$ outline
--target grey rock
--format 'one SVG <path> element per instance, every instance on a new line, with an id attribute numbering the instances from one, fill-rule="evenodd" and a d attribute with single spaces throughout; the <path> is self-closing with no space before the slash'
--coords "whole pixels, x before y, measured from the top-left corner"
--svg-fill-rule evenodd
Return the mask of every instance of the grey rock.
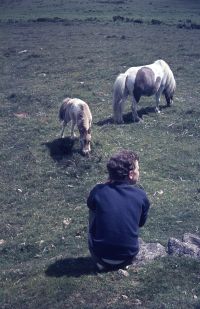
<path id="1" fill-rule="evenodd" d="M 132 266 L 129 267 L 139 267 L 144 265 L 156 259 L 164 257 L 168 255 L 168 254 L 178 256 L 185 256 L 193 258 L 200 260 L 200 236 L 195 234 L 189 233 L 185 233 L 182 238 L 182 240 L 179 240 L 175 238 L 171 237 L 168 242 L 168 247 L 167 249 L 159 243 L 146 243 L 140 238 L 139 237 L 139 242 L 140 250 L 138 254 L 134 260 Z"/>
<path id="2" fill-rule="evenodd" d="M 197 234 L 185 233 L 183 236 L 183 242 L 190 243 L 195 245 L 199 247 L 200 250 L 200 236 L 196 235 Z"/>
<path id="3" fill-rule="evenodd" d="M 166 248 L 159 243 L 146 243 L 141 239 L 139 239 L 140 249 L 140 250 L 133 263 L 134 266 L 140 266 L 152 261 L 158 258 L 163 257 L 167 255 Z"/>
<path id="4" fill-rule="evenodd" d="M 179 240 L 175 238 L 171 237 L 168 242 L 168 253 L 172 255 L 183 256 L 188 256 L 196 259 L 200 259 L 200 237 L 197 235 L 189 233 L 185 233 L 183 236 L 182 241 Z"/>

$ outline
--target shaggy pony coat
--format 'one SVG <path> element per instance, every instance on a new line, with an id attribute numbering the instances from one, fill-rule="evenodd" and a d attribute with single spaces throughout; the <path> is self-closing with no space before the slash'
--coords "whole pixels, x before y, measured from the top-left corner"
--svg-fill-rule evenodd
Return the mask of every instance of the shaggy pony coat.
<path id="1" fill-rule="evenodd" d="M 124 104 L 128 96 L 128 95 L 132 96 L 132 113 L 134 122 L 140 120 L 137 113 L 137 104 L 142 96 L 150 96 L 155 95 L 156 101 L 156 105 L 155 112 L 160 112 L 159 107 L 160 99 L 161 95 L 164 95 L 166 100 L 167 106 L 170 106 L 173 102 L 173 97 L 176 87 L 176 82 L 173 73 L 170 68 L 168 64 L 163 60 L 158 60 L 153 63 L 148 65 L 129 68 L 125 73 L 119 74 L 115 81 L 113 89 L 113 117 L 115 122 L 119 123 L 123 123 L 123 115 Z"/>
<path id="2" fill-rule="evenodd" d="M 64 99 L 59 111 L 59 120 L 62 121 L 62 129 L 61 136 L 63 139 L 64 135 L 64 131 L 66 126 L 68 122 L 72 121 L 71 130 L 71 138 L 75 137 L 74 131 L 76 125 L 78 129 L 80 134 L 80 139 L 81 149 L 83 153 L 84 154 L 88 154 L 91 150 L 90 146 L 91 140 L 91 134 L 92 116 L 91 112 L 87 103 L 77 98 L 67 98 L 65 99 Z"/>

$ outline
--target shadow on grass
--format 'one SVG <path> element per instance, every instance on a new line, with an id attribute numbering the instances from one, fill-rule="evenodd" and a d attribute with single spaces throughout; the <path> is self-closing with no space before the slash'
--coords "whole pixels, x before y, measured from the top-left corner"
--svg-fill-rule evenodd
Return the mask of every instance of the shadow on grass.
<path id="1" fill-rule="evenodd" d="M 61 160 L 68 155 L 72 155 L 72 152 L 75 141 L 76 140 L 69 137 L 65 137 L 67 138 L 59 138 L 49 142 L 43 144 L 48 148 L 50 152 L 50 156 L 56 161 L 60 161 Z"/>
<path id="2" fill-rule="evenodd" d="M 101 126 L 109 124 L 114 124 L 114 122 L 112 117 L 108 117 L 108 118 L 101 120 L 95 123 L 94 124 L 98 126 Z"/>
<path id="3" fill-rule="evenodd" d="M 155 107 L 145 107 L 147 108 L 142 108 L 139 110 L 138 111 L 138 115 L 142 120 L 144 115 L 152 114 L 154 113 L 155 115 Z M 95 123 L 96 125 L 101 126 L 109 124 L 114 124 L 114 122 L 112 117 L 108 117 L 108 118 L 99 121 Z M 129 113 L 123 114 L 124 125 L 125 124 L 133 123 L 132 112 L 127 112 Z M 167 106 L 159 106 L 160 111 L 161 110 L 167 108 Z"/>
<path id="4" fill-rule="evenodd" d="M 60 260 L 57 261 L 49 266 L 45 272 L 46 275 L 50 277 L 60 277 L 64 276 L 73 277 L 79 277 L 83 275 L 94 274 L 98 273 L 97 272 L 97 271 L 91 257 L 82 257 L 78 258 L 68 258 Z"/>

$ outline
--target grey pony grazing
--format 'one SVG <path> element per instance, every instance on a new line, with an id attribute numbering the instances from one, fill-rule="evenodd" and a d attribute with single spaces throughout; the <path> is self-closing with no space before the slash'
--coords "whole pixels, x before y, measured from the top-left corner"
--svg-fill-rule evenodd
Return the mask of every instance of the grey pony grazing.
<path id="1" fill-rule="evenodd" d="M 139 102 L 141 96 L 150 96 L 155 95 L 159 88 L 161 79 L 159 75 L 156 79 L 154 73 L 150 68 L 146 67 L 141 67 L 143 68 L 139 69 L 136 75 L 134 89 L 133 94 L 135 98 L 136 102 Z"/>
<path id="2" fill-rule="evenodd" d="M 167 106 L 170 106 L 173 102 L 173 97 L 176 87 L 176 82 L 173 73 L 170 68 L 168 64 L 163 60 L 158 60 L 153 63 L 148 65 L 129 68 L 125 73 L 119 74 L 115 81 L 113 89 L 113 118 L 116 123 L 123 123 L 123 113 L 124 105 L 128 95 L 132 95 L 132 108 L 133 121 L 139 121 L 140 119 L 137 113 L 137 104 L 142 96 L 150 96 L 155 95 L 156 103 L 155 112 L 159 113 L 159 107 L 161 95 L 164 95 L 166 100 Z"/>
<path id="3" fill-rule="evenodd" d="M 77 98 L 66 98 L 63 102 L 60 108 L 59 113 L 59 118 L 61 122 L 62 120 L 62 129 L 61 136 L 63 139 L 64 135 L 64 131 L 66 126 L 68 122 L 72 121 L 71 132 L 71 137 L 74 138 L 75 136 L 74 129 L 76 125 L 77 125 L 80 135 L 80 140 L 81 150 L 84 155 L 88 155 L 90 153 L 91 149 L 90 145 L 91 141 L 91 134 L 92 116 L 91 112 L 87 103 Z"/>

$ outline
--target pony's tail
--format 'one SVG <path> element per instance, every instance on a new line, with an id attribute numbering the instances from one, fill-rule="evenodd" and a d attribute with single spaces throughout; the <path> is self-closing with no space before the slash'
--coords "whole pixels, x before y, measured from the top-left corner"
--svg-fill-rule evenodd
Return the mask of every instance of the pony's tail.
<path id="1" fill-rule="evenodd" d="M 67 99 L 64 99 L 61 106 L 59 110 L 58 117 L 61 122 L 65 120 L 66 115 L 67 103 L 69 102 L 70 98 L 65 98 Z"/>
<path id="2" fill-rule="evenodd" d="M 115 81 L 113 88 L 113 116 L 114 122 L 118 123 L 122 123 L 123 121 L 122 112 L 123 114 L 123 103 L 124 103 L 122 99 L 124 99 L 126 96 L 126 79 L 127 75 L 124 73 L 120 74 L 119 74 Z"/>
<path id="3" fill-rule="evenodd" d="M 65 110 L 63 104 L 62 104 L 60 108 L 58 116 L 59 120 L 59 121 L 63 121 L 64 120 Z"/>

